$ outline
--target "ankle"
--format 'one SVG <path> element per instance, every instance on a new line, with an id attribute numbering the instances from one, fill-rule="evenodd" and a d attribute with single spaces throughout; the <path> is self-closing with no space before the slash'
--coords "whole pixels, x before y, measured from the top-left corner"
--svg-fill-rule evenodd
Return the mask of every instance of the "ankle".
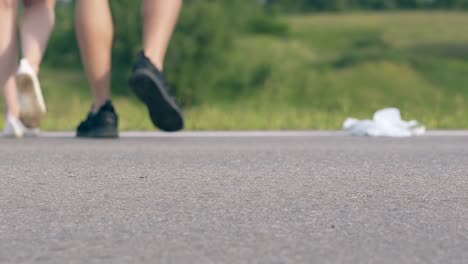
<path id="1" fill-rule="evenodd" d="M 19 118 L 19 113 L 7 112 L 6 116 L 6 120 L 7 119 L 19 120 L 20 116 Z"/>
<path id="2" fill-rule="evenodd" d="M 35 63 L 34 60 L 32 60 L 27 58 L 23 58 L 22 57 L 21 62 L 27 64 L 29 68 L 30 67 L 33 70 L 35 74 L 38 74 L 39 72 L 39 63 Z"/>
<path id="3" fill-rule="evenodd" d="M 106 103 L 111 102 L 111 99 L 106 99 L 104 100 L 96 100 L 93 102 L 92 113 L 96 114 L 96 113 L 100 112 L 99 111 Z"/>
<path id="4" fill-rule="evenodd" d="M 160 56 L 156 56 L 153 54 L 155 54 L 154 52 L 150 52 L 144 51 L 144 54 L 158 70 L 162 72 L 164 69 L 164 65 L 163 60 Z"/>
<path id="5" fill-rule="evenodd" d="M 13 109 L 15 110 L 11 109 L 13 110 L 7 110 L 6 117 L 8 118 L 12 118 L 19 119 L 20 117 L 19 109 Z"/>

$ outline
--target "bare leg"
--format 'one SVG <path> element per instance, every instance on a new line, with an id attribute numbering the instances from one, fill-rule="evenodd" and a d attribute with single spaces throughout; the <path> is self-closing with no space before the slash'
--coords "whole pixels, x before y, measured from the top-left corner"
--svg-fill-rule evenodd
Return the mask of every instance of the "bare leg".
<path id="1" fill-rule="evenodd" d="M 176 25 L 182 4 L 182 0 L 144 0 L 143 8 L 144 26 L 144 53 L 159 70 L 163 70 L 164 64 L 164 60 L 169 43 Z"/>
<path id="2" fill-rule="evenodd" d="M 30 63 L 34 70 L 38 73 L 42 57 L 46 49 L 48 41 L 54 26 L 55 20 L 55 11 L 54 13 L 55 0 L 24 0 L 25 10 L 21 30 L 22 48 L 23 56 Z"/>
<path id="3" fill-rule="evenodd" d="M 17 28 L 18 6 L 18 0 L 0 0 L 0 76 L 0 85 L 3 89 L 3 93 L 5 101 L 6 112 L 11 115 L 17 118 L 19 117 L 19 106 L 16 88 L 15 74 L 17 66 L 18 58 Z"/>
<path id="4" fill-rule="evenodd" d="M 82 59 L 91 87 L 93 98 L 93 112 L 97 112 L 102 105 L 110 98 L 111 59 L 111 53 L 113 37 L 113 26 L 112 17 L 108 1 L 102 0 L 78 0 L 76 11 L 76 27 L 81 53 Z"/>

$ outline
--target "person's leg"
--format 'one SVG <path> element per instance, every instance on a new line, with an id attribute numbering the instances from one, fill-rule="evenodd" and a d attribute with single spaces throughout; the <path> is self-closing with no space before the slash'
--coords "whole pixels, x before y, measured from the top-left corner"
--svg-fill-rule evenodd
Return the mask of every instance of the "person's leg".
<path id="1" fill-rule="evenodd" d="M 93 97 L 93 109 L 86 119 L 77 128 L 77 137 L 108 138 L 118 137 L 118 117 L 110 100 L 111 94 L 110 84 L 111 72 L 111 53 L 113 38 L 113 25 L 112 16 L 108 1 L 104 0 L 77 0 L 76 15 L 76 29 L 79 42 L 82 59 L 88 79 L 90 84 Z"/>
<path id="2" fill-rule="evenodd" d="M 144 53 L 161 72 L 164 66 L 164 60 L 169 43 L 176 25 L 182 4 L 182 0 L 144 0 L 143 6 L 144 28 Z"/>
<path id="3" fill-rule="evenodd" d="M 182 0 L 144 0 L 143 6 L 144 28 L 144 51 L 138 55 L 129 83 L 131 87 L 137 96 L 147 107 L 152 121 L 154 125 L 164 131 L 171 132 L 183 129 L 183 118 L 180 107 L 172 94 L 171 89 L 163 74 L 164 58 L 178 18 L 182 4 Z"/>
<path id="4" fill-rule="evenodd" d="M 108 1 L 104 0 L 78 0 L 76 10 L 76 28 L 83 64 L 90 83 L 93 97 L 93 112 L 95 113 L 110 99 L 111 57 L 111 53 L 113 37 L 113 26 L 112 17 Z"/>
<path id="5" fill-rule="evenodd" d="M 19 115 L 19 106 L 16 88 L 15 73 L 17 67 L 18 55 L 17 28 L 18 6 L 18 0 L 0 0 L 0 77 L 0 87 L 3 88 L 3 92 L 5 103 L 6 113 L 18 119 Z"/>
<path id="6" fill-rule="evenodd" d="M 39 71 L 39 67 L 55 22 L 55 14 L 54 10 L 55 4 L 55 0 L 24 0 L 25 12 L 24 10 L 23 22 L 21 28 L 21 39 L 22 55 L 29 63 L 37 74 Z"/>
<path id="7" fill-rule="evenodd" d="M 20 106 L 20 118 L 24 125 L 30 128 L 38 129 L 44 118 L 46 113 L 46 107 L 39 81 L 38 74 L 42 58 L 45 52 L 55 21 L 55 0 L 23 0 L 24 8 L 24 13 L 21 28 L 21 43 L 23 60 L 22 58 L 16 75 L 16 81 Z"/>

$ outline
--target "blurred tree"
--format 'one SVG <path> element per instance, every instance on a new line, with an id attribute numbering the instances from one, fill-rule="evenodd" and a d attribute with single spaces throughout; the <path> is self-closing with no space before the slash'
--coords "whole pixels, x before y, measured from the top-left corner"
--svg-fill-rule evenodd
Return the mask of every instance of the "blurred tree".
<path id="1" fill-rule="evenodd" d="M 244 0 L 185 0 L 180 20 L 168 53 L 165 67 L 169 78 L 183 102 L 187 105 L 194 104 L 201 100 L 201 94 L 208 94 L 214 91 L 233 78 L 232 74 L 217 70 L 223 67 L 243 67 L 240 65 L 230 66 L 228 55 L 236 35 L 242 32 L 248 32 L 276 34 L 284 34 L 287 30 L 285 25 L 278 24 L 274 18 L 263 9 L 260 1 Z M 113 51 L 113 63 L 114 67 L 113 82 L 114 91 L 121 94 L 127 94 L 126 79 L 135 55 L 142 46 L 142 36 L 141 1 L 110 0 L 115 26 L 115 33 Z M 58 5 L 57 14 L 59 23 L 50 43 L 51 48 L 46 60 L 48 64 L 74 67 L 81 66 L 73 23 L 73 5 L 64 5 Z M 243 86 L 242 82 L 235 85 Z"/>
<path id="2" fill-rule="evenodd" d="M 314 10 L 319 11 L 340 11 L 348 9 L 376 9 L 374 10 L 403 8 L 407 9 L 424 8 L 468 8 L 468 0 L 384 0 L 310 0 L 297 0 L 293 1 L 285 0 L 275 0 L 274 4 L 279 6 L 283 9 L 289 11 L 295 11 L 306 12 Z"/>
<path id="3" fill-rule="evenodd" d="M 341 11 L 352 9 L 377 9 L 375 10 L 402 8 L 468 8 L 468 0 L 301 0 L 271 0 L 267 1 L 255 0 L 185 0 L 181 17 L 167 56 L 166 69 L 169 79 L 185 105 L 197 104 L 212 94 L 229 94 L 229 96 L 238 96 L 252 88 L 253 84 L 265 79 L 271 70 L 269 65 L 247 65 L 232 63 L 233 57 L 231 51 L 236 39 L 243 34 L 265 34 L 287 36 L 288 27 L 275 18 L 276 11 L 301 12 L 314 10 Z M 142 36 L 140 1 L 112 0 L 111 4 L 115 26 L 115 38 L 113 50 L 114 73 L 113 78 L 113 88 L 116 93 L 124 94 L 128 92 L 126 81 L 134 56 L 141 48 Z M 74 8 L 72 4 L 59 4 L 57 8 L 57 26 L 51 41 L 45 63 L 55 67 L 81 67 L 78 47 L 74 31 L 73 18 Z"/>

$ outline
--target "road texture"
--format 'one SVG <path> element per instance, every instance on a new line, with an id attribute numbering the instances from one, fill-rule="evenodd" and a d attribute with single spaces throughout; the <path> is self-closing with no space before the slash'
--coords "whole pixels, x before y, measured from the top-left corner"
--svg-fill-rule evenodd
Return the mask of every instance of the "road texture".
<path id="1" fill-rule="evenodd" d="M 468 133 L 448 135 L 442 133 L 407 139 L 349 137 L 339 133 L 305 133 L 227 133 L 192 133 L 172 135 L 131 133 L 118 140 L 81 140 L 70 138 L 65 134 L 49 134 L 44 137 L 19 141 L 0 138 L 0 263 L 326 263 L 468 263 Z"/>

